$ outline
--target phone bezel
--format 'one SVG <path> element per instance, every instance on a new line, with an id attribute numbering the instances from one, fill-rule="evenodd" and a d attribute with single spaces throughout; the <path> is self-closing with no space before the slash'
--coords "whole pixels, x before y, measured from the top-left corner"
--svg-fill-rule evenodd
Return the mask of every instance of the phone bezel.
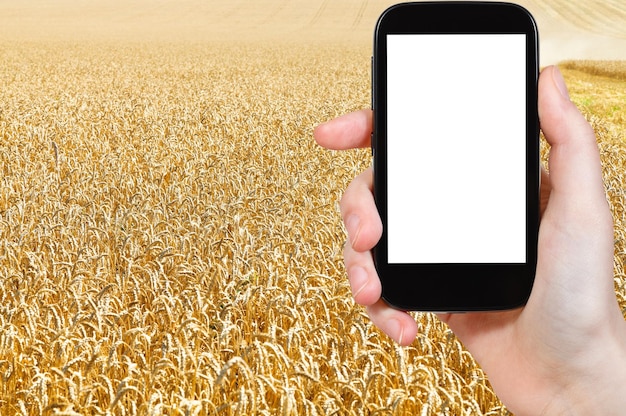
<path id="1" fill-rule="evenodd" d="M 372 65 L 372 108 L 374 112 L 372 142 L 374 170 L 374 196 L 383 224 L 383 236 L 373 251 L 376 268 L 382 284 L 382 297 L 389 304 L 398 309 L 443 312 L 462 312 L 512 309 L 525 304 L 531 292 L 536 268 L 539 218 L 539 122 L 537 112 L 538 52 L 538 35 L 535 21 L 527 10 L 513 3 L 489 2 L 417 2 L 398 4 L 387 9 L 377 21 L 374 39 L 374 53 Z M 387 158 L 385 142 L 386 132 L 386 34 L 506 34 L 526 34 L 526 123 L 527 127 L 526 154 L 526 223 L 527 261 L 523 264 L 389 264 L 387 260 L 387 237 L 385 225 L 387 221 Z"/>

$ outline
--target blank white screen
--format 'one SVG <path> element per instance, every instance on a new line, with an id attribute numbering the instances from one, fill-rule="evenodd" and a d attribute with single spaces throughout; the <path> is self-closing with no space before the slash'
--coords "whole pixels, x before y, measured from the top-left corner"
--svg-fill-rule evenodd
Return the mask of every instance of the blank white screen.
<path id="1" fill-rule="evenodd" d="M 485 35 L 422 35 L 401 34 L 387 36 L 387 85 L 388 245 L 388 263 L 524 263 L 526 259 L 526 185 L 525 34 Z"/>

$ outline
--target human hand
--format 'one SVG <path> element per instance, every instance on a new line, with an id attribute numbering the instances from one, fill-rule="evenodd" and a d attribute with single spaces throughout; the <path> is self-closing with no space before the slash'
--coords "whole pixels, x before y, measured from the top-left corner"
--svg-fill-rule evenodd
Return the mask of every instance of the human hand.
<path id="1" fill-rule="evenodd" d="M 438 315 L 451 328 L 486 372 L 498 396 L 516 415 L 555 414 L 617 414 L 626 409 L 626 395 L 621 392 L 626 384 L 626 324 L 616 301 L 613 282 L 613 225 L 603 186 L 599 154 L 593 130 L 569 99 L 566 87 L 558 69 L 549 66 L 540 75 L 538 104 L 542 130 L 550 146 L 549 174 L 543 171 L 541 193 L 542 211 L 538 247 L 539 253 L 535 283 L 527 305 L 519 309 L 501 312 Z M 341 209 L 349 240 L 344 253 L 345 265 L 355 301 L 365 306 L 372 322 L 402 346 L 410 344 L 417 334 L 417 324 L 408 313 L 390 308 L 380 297 L 381 288 L 370 251 L 381 237 L 382 229 L 372 194 L 372 171 L 370 167 L 352 181 L 342 198 Z M 333 150 L 369 146 L 372 111 L 364 110 L 349 114 L 317 127 L 314 134 L 318 143 Z"/>

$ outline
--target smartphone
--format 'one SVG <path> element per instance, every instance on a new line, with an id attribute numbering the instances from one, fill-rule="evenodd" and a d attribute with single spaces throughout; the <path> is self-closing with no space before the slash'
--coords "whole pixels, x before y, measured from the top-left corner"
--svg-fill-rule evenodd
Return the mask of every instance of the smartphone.
<path id="1" fill-rule="evenodd" d="M 513 309 L 525 304 L 531 292 L 536 268 L 539 215 L 539 125 L 537 108 L 538 56 L 538 35 L 535 21 L 528 11 L 516 4 L 489 2 L 415 2 L 393 5 L 381 15 L 375 28 L 372 79 L 374 196 L 383 224 L 382 238 L 373 250 L 376 268 L 382 284 L 382 297 L 391 306 L 405 310 L 461 312 Z"/>

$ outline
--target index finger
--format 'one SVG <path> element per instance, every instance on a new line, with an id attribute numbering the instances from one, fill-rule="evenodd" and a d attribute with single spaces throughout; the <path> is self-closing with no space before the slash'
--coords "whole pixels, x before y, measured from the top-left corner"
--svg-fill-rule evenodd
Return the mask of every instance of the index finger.
<path id="1" fill-rule="evenodd" d="M 334 150 L 343 150 L 347 149 L 369 147 L 370 145 L 370 136 L 372 129 L 372 110 L 367 109 L 349 113 L 319 125 L 314 130 L 313 135 L 318 144 L 326 148 Z"/>

